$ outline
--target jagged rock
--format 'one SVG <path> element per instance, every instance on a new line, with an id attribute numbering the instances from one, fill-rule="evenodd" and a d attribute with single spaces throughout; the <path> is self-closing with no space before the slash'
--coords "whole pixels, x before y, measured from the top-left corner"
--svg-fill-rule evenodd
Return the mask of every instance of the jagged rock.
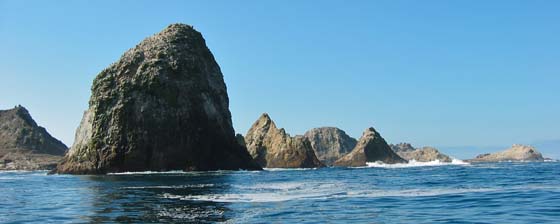
<path id="1" fill-rule="evenodd" d="M 351 151 L 357 144 L 357 140 L 349 136 L 342 130 L 335 127 L 322 127 L 320 128 L 315 128 L 307 131 L 304 135 L 310 142 L 313 149 L 316 155 L 320 161 L 327 165 L 332 165 L 334 161 L 335 161 L 342 157 Z"/>
<path id="2" fill-rule="evenodd" d="M 395 145 L 391 144 L 390 146 L 392 150 L 396 152 L 399 156 L 407 160 L 413 160 L 421 162 L 428 162 L 438 160 L 441 162 L 452 162 L 452 158 L 438 151 L 436 148 L 430 147 L 414 148 L 411 144 L 407 143 L 400 143 Z"/>
<path id="3" fill-rule="evenodd" d="M 399 143 L 397 144 L 390 144 L 390 146 L 393 151 L 397 153 L 401 152 L 405 152 L 417 150 L 409 143 Z"/>
<path id="4" fill-rule="evenodd" d="M 61 158 L 67 150 L 67 146 L 50 135 L 45 128 L 38 126 L 29 113 L 27 109 L 21 106 L 17 106 L 9 110 L 0 110 L 0 170 L 37 170 L 52 169 Z"/>
<path id="5" fill-rule="evenodd" d="M 154 36 L 148 37 L 135 47 L 129 50 L 117 61 L 101 72 L 94 80 L 89 106 L 76 133 L 75 143 L 55 171 L 59 173 L 88 174 L 101 174 L 109 172 L 187 170 L 215 170 L 260 169 L 245 149 L 237 143 L 232 125 L 227 92 L 221 71 L 201 34 L 190 26 L 182 24 L 173 24 Z"/>
<path id="6" fill-rule="evenodd" d="M 536 161 L 541 162 L 545 160 L 540 152 L 537 151 L 535 147 L 517 144 L 514 144 L 512 147 L 503 151 L 490 154 L 485 154 L 479 155 L 475 158 L 468 161 L 471 162 L 491 162 L 512 161 Z"/>
<path id="7" fill-rule="evenodd" d="M 355 147 L 350 153 L 336 161 L 334 163 L 335 166 L 347 166 L 349 167 L 366 166 L 368 162 L 382 162 L 387 164 L 402 163 L 406 163 L 407 161 L 399 156 L 395 153 L 381 136 L 374 128 L 370 127 L 371 128 L 366 129 Z"/>
<path id="8" fill-rule="evenodd" d="M 291 137 L 286 133 L 284 129 L 278 129 L 268 114 L 265 113 L 254 123 L 245 136 L 245 140 L 248 151 L 258 164 L 263 167 L 272 168 L 307 168 L 320 167 L 324 166 L 317 158 L 312 148 L 310 143 L 305 137 L 301 136 Z"/>

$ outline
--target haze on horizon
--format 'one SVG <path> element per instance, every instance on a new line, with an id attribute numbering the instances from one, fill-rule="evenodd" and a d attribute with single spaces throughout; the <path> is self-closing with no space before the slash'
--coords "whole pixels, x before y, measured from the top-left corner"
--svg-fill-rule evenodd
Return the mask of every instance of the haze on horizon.
<path id="1" fill-rule="evenodd" d="M 162 2 L 140 1 L 59 1 L 55 2 L 0 0 L 0 109 L 8 109 L 20 104 L 28 108 L 32 116 L 54 136 L 70 146 L 74 139 L 74 133 L 87 106 L 93 79 L 98 73 L 143 39 L 158 32 L 171 23 L 184 23 L 192 25 L 202 33 L 222 70 L 228 90 L 235 131 L 243 134 L 262 113 L 267 112 L 277 124 L 292 135 L 301 134 L 313 127 L 336 126 L 358 139 L 365 128 L 373 125 L 389 143 L 409 142 L 416 146 L 432 145 L 453 156 L 466 159 L 479 153 L 503 149 L 515 143 L 535 145 L 546 156 L 560 158 L 560 103 L 560 69 L 557 62 L 560 57 L 560 30 L 555 28 L 560 20 L 560 1 L 523 2 L 503 1 L 479 2 L 457 1 L 321 1 L 291 1 L 273 2 L 251 1 L 168 1 Z"/>

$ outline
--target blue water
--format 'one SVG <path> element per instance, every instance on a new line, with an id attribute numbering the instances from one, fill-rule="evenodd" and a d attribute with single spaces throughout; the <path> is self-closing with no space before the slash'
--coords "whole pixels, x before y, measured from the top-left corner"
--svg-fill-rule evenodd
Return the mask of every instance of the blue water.
<path id="1" fill-rule="evenodd" d="M 99 176 L 48 175 L 44 172 L 0 172 L 0 223 L 121 222 L 217 222 L 240 223 L 469 223 L 560 223 L 560 162 L 541 163 L 491 163 L 471 165 L 426 166 L 398 168 L 371 167 L 367 168 L 333 168 L 298 170 L 237 171 L 174 173 L 145 173 Z"/>

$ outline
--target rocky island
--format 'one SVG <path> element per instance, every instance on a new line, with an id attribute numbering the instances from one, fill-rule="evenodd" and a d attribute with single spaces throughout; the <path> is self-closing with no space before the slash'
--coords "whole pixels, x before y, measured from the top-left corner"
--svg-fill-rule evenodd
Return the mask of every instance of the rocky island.
<path id="1" fill-rule="evenodd" d="M 357 145 L 357 140 L 349 136 L 342 130 L 338 128 L 334 127 L 322 127 L 320 128 L 314 128 L 306 132 L 304 135 L 310 142 L 313 149 L 318 159 L 326 165 L 331 166 L 335 161 L 349 153 Z"/>
<path id="2" fill-rule="evenodd" d="M 420 162 L 424 162 L 437 161 L 449 163 L 452 162 L 452 158 L 440 152 L 435 148 L 426 146 L 421 148 L 414 148 L 411 144 L 407 143 L 400 143 L 395 145 L 391 144 L 390 146 L 393 151 L 403 158 L 410 161 L 412 160 Z"/>
<path id="3" fill-rule="evenodd" d="M 370 162 L 382 162 L 387 164 L 404 163 L 408 162 L 395 153 L 377 131 L 372 127 L 370 127 L 364 131 L 356 146 L 350 153 L 334 162 L 333 166 L 344 166 L 351 167 L 366 166 Z"/>
<path id="4" fill-rule="evenodd" d="M 322 167 L 325 165 L 319 161 L 312 148 L 311 144 L 308 139 L 302 136 L 298 136 L 292 137 L 286 133 L 284 129 L 278 129 L 268 114 L 264 113 L 259 118 L 251 127 L 245 136 L 244 141 L 248 150 L 251 155 L 260 166 L 268 168 L 307 168 Z"/>
<path id="5" fill-rule="evenodd" d="M 0 170 L 42 170 L 54 168 L 59 161 L 66 152 L 68 147 L 65 144 L 51 136 L 44 127 L 38 126 L 31 116 L 27 109 L 22 106 L 16 106 L 15 108 L 7 110 L 0 110 Z"/>
<path id="6" fill-rule="evenodd" d="M 216 170 L 261 169 L 259 165 L 253 161 L 246 148 L 237 143 L 232 125 L 228 95 L 221 70 L 207 46 L 202 35 L 191 26 L 183 24 L 172 24 L 159 33 L 147 38 L 124 54 L 120 59 L 98 74 L 93 83 L 89 107 L 85 112 L 75 136 L 75 142 L 62 161 L 53 172 L 58 173 L 83 174 L 102 174 L 110 172 L 145 171 L 194 170 Z"/>
<path id="7" fill-rule="evenodd" d="M 479 155 L 475 158 L 467 161 L 472 162 L 494 162 L 515 161 L 522 161 L 541 162 L 545 161 L 545 159 L 540 152 L 537 151 L 535 147 L 524 145 L 518 144 L 514 144 L 512 147 L 503 151 L 490 154 L 485 154 Z"/>

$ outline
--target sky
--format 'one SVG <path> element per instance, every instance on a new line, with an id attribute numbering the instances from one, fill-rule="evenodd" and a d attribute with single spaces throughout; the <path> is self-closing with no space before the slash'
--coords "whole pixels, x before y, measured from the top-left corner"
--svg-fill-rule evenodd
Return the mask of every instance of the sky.
<path id="1" fill-rule="evenodd" d="M 117 60 L 128 49 L 172 23 L 188 23 L 202 33 L 222 70 L 228 90 L 234 128 L 243 135 L 263 112 L 268 112 L 277 125 L 293 135 L 301 134 L 310 128 L 335 125 L 357 139 L 367 127 L 374 126 L 389 143 L 409 142 L 416 146 L 436 146 L 456 157 L 467 158 L 490 149 L 495 150 L 504 149 L 515 143 L 541 145 L 545 155 L 560 159 L 560 28 L 560 1 L 435 1 L 381 1 L 314 1 L 310 0 L 272 1 L 70 1 L 66 0 L 52 1 L 0 0 L 0 109 L 8 109 L 20 104 L 28 108 L 34 119 L 54 136 L 71 146 L 83 112 L 87 109 L 92 81 L 101 70 Z"/>

